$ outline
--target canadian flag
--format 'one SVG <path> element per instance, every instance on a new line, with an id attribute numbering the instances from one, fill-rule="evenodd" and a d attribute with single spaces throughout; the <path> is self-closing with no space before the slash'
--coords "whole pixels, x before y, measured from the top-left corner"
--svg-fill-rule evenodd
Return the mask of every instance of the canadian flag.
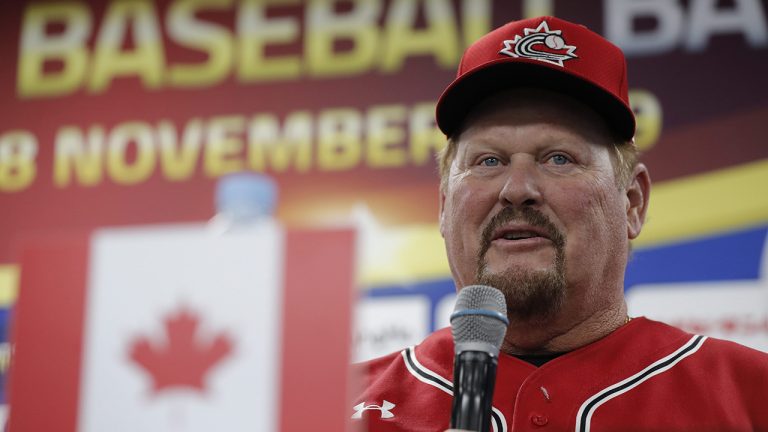
<path id="1" fill-rule="evenodd" d="M 199 431 L 271 431 L 346 430 L 350 317 L 353 288 L 354 236 L 350 230 L 284 230 L 270 220 L 248 228 L 222 234 L 198 225 L 164 227 L 103 229 L 86 236 L 63 236 L 32 242 L 23 252 L 20 294 L 15 312 L 14 351 L 10 382 L 10 432 Z"/>

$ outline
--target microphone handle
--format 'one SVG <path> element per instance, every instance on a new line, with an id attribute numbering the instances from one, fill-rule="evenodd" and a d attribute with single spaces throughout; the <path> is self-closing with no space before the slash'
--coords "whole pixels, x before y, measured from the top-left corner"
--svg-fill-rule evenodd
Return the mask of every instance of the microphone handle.
<path id="1" fill-rule="evenodd" d="M 454 394 L 450 426 L 453 429 L 482 432 L 490 431 L 491 407 L 498 361 L 497 357 L 482 351 L 462 351 L 455 356 L 454 367 Z"/>

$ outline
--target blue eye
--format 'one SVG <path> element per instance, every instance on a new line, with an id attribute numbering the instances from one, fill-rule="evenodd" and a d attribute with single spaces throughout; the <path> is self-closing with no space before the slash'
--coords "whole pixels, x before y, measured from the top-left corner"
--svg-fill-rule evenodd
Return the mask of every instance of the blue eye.
<path id="1" fill-rule="evenodd" d="M 550 159 L 555 165 L 564 165 L 570 162 L 570 161 L 566 156 L 559 154 L 555 154 L 557 155 L 553 155 Z"/>
<path id="2" fill-rule="evenodd" d="M 498 158 L 492 157 L 487 157 L 481 161 L 481 164 L 485 166 L 498 166 L 500 162 Z"/>

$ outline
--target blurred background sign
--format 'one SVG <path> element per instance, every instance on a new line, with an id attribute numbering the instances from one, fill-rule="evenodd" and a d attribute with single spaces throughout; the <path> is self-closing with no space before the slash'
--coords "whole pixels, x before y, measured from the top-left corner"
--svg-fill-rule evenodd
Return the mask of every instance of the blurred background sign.
<path id="1" fill-rule="evenodd" d="M 14 363 L 10 389 L 10 431 L 93 431 L 193 431 L 312 430 L 317 424 L 344 431 L 347 406 L 349 341 L 353 282 L 354 238 L 351 231 L 285 230 L 269 219 L 233 232 L 221 233 L 201 225 L 101 229 L 88 236 L 60 236 L 34 242 L 22 254 L 22 290 L 15 312 Z M 304 357 L 308 352 L 324 354 L 309 361 Z M 296 415 L 295 407 L 302 407 L 302 415 Z"/>
<path id="2" fill-rule="evenodd" d="M 768 225 L 768 93 L 761 84 L 768 72 L 768 21 L 766 0 L 517 0 L 273 0 L 139 0 L 135 1 L 3 2 L 0 7 L 2 65 L 0 81 L 0 302 L 11 308 L 18 288 L 21 239 L 52 230 L 208 220 L 213 214 L 212 195 L 217 179 L 242 170 L 273 175 L 282 194 L 275 216 L 290 228 L 354 222 L 359 232 L 357 283 L 361 290 L 354 358 L 362 359 L 417 342 L 431 330 L 442 325 L 454 291 L 437 226 L 438 180 L 433 157 L 446 142 L 434 124 L 433 107 L 443 88 L 451 81 L 464 48 L 479 36 L 512 19 L 549 14 L 582 23 L 625 49 L 629 68 L 630 98 L 638 119 L 637 141 L 654 182 L 649 219 L 636 247 L 626 281 L 631 313 L 663 318 L 689 330 L 728 337 L 768 351 L 768 291 L 763 261 Z"/>

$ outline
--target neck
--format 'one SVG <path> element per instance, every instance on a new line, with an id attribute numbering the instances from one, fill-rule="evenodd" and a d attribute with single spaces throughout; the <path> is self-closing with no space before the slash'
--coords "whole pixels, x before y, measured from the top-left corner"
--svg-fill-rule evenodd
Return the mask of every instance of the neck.
<path id="1" fill-rule="evenodd" d="M 626 304 L 623 300 L 619 303 L 609 308 L 597 310 L 588 315 L 575 317 L 565 312 L 550 318 L 522 320 L 511 319 L 501 350 L 507 354 L 516 355 L 559 353 L 571 351 L 596 341 L 606 336 L 623 325 L 627 323 L 627 311 Z"/>

